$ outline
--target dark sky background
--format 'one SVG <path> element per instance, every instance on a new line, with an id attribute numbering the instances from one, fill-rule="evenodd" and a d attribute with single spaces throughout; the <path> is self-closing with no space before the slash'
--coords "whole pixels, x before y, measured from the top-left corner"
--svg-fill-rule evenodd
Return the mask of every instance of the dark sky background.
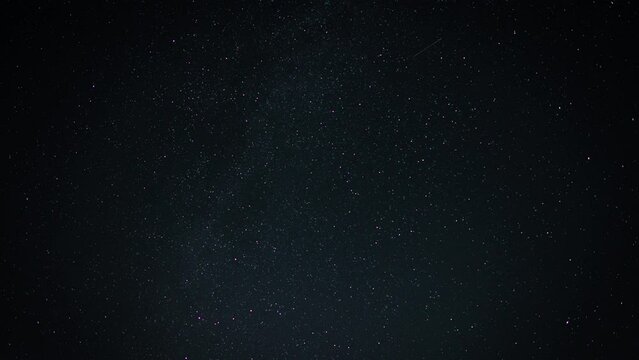
<path id="1" fill-rule="evenodd" d="M 5 214 L 2 229 L 2 359 L 348 359 L 613 359 L 639 352 L 637 290 L 639 193 L 637 143 L 639 136 L 637 81 L 638 10 L 630 1 L 479 2 L 329 1 L 297 2 L 238 1 L 201 3 L 55 1 L 45 2 L 9 1 L 4 6 L 4 94 L 2 202 Z"/>

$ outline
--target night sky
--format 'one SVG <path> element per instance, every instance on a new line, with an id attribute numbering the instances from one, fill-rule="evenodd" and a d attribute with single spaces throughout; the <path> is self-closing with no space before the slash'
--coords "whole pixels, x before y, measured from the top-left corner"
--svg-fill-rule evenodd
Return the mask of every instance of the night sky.
<path id="1" fill-rule="evenodd" d="M 621 359 L 639 353 L 639 271 L 639 162 L 638 59 L 633 54 L 639 44 L 638 11 L 631 1 L 514 2 L 498 1 L 387 1 L 325 2 L 236 1 L 200 3 L 173 2 L 11 1 L 4 3 L 3 100 L 2 242 L 2 359 Z"/>

